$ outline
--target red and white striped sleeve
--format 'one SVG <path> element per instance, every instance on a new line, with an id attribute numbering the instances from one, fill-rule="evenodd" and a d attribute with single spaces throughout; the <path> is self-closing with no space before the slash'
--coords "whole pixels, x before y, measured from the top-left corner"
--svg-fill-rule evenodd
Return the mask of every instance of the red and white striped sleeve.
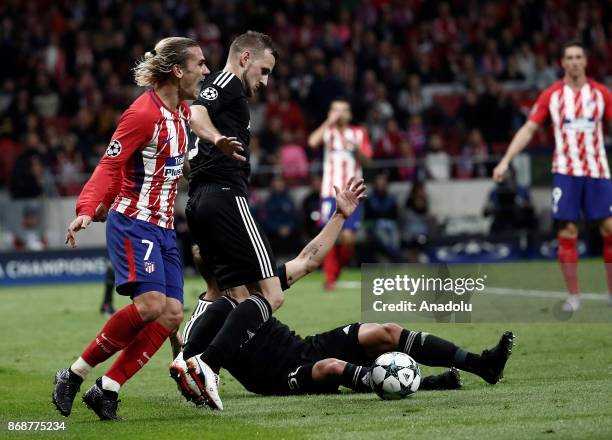
<path id="1" fill-rule="evenodd" d="M 82 190 L 77 202 L 76 209 L 77 216 L 86 215 L 93 217 L 96 209 L 100 203 L 104 203 L 106 207 L 110 206 L 121 188 L 124 165 L 133 154 L 137 150 L 152 138 L 155 125 L 155 120 L 149 112 L 138 111 L 130 107 L 124 112 L 119 121 L 117 128 L 105 153 L 88 181 Z"/>
<path id="2" fill-rule="evenodd" d="M 373 154 L 373 153 L 369 137 L 366 129 L 362 127 L 361 128 L 361 138 L 360 149 L 361 153 L 365 155 L 366 157 L 371 158 Z"/>
<path id="3" fill-rule="evenodd" d="M 528 120 L 533 122 L 539 125 L 543 125 L 549 115 L 549 108 L 551 96 L 552 96 L 553 88 L 552 86 L 541 93 L 533 107 L 529 116 Z"/>

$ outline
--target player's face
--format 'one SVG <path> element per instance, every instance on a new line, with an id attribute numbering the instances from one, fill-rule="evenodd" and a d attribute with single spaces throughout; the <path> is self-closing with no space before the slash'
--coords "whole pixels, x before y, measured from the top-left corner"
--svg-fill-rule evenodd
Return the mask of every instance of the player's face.
<path id="1" fill-rule="evenodd" d="M 338 125 L 345 126 L 349 124 L 352 118 L 352 115 L 350 105 L 347 102 L 339 101 L 332 103 L 330 113 L 337 115 L 337 121 Z"/>
<path id="2" fill-rule="evenodd" d="M 573 77 L 577 77 L 585 75 L 586 67 L 587 64 L 586 57 L 584 50 L 580 47 L 569 47 L 565 49 L 563 58 L 561 63 L 567 75 Z"/>
<path id="3" fill-rule="evenodd" d="M 258 90 L 267 86 L 269 77 L 275 65 L 275 58 L 270 50 L 266 49 L 261 56 L 250 58 L 247 62 L 246 68 L 243 75 L 243 82 L 245 86 L 247 96 L 251 96 Z"/>
<path id="4" fill-rule="evenodd" d="M 194 99 L 198 96 L 200 83 L 210 72 L 205 63 L 205 59 L 202 52 L 201 48 L 197 47 L 192 47 L 188 49 L 189 55 L 187 60 L 182 69 L 183 76 L 180 79 L 179 87 L 181 96 L 180 98 L 189 100 Z"/>

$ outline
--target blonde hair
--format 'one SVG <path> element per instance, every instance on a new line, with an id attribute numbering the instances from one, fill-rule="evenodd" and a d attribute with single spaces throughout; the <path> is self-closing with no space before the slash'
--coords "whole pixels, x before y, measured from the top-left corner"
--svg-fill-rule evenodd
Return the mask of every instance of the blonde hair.
<path id="1" fill-rule="evenodd" d="M 198 47 L 197 42 L 192 39 L 183 37 L 169 37 L 161 40 L 156 44 L 154 49 L 145 53 L 143 57 L 136 64 L 133 70 L 136 84 L 143 87 L 154 87 L 168 80 L 172 74 L 172 68 L 175 64 L 184 65 L 188 57 L 188 49 L 192 47 Z"/>

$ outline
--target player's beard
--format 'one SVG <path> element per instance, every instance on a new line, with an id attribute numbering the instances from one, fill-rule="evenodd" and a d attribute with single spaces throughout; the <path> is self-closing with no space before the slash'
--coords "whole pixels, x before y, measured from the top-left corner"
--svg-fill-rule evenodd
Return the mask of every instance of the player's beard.
<path id="1" fill-rule="evenodd" d="M 248 68 L 243 72 L 241 80 L 244 85 L 245 93 L 248 99 L 249 98 L 253 96 L 253 90 L 251 87 L 247 77 L 248 70 L 250 69 L 250 65 L 249 68 Z"/>

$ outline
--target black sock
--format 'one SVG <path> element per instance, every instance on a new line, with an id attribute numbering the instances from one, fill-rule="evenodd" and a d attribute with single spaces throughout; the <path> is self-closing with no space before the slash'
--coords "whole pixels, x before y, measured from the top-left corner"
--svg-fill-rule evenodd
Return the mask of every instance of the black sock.
<path id="1" fill-rule="evenodd" d="M 480 365 L 480 356 L 472 353 L 467 352 L 448 341 L 427 333 L 403 330 L 401 334 L 398 350 L 408 354 L 417 362 L 429 366 L 452 367 L 456 367 L 462 370 L 478 374 L 477 372 Z"/>
<path id="2" fill-rule="evenodd" d="M 183 351 L 183 357 L 185 360 L 202 353 L 214 338 L 222 327 L 228 316 L 237 305 L 235 301 L 228 297 L 222 297 L 208 305 L 204 311 L 196 319 L 193 323 L 189 324 L 185 331 L 185 341 Z"/>
<path id="3" fill-rule="evenodd" d="M 68 368 L 69 376 L 69 382 L 81 384 L 84 380 L 82 377 L 72 371 L 71 368 Z"/>
<path id="4" fill-rule="evenodd" d="M 203 354 L 202 358 L 214 371 L 218 372 L 228 359 L 233 358 L 241 345 L 248 341 L 270 317 L 272 313 L 272 308 L 266 299 L 262 295 L 254 294 L 240 304 L 230 313 L 221 329 L 205 350 Z"/>
<path id="5" fill-rule="evenodd" d="M 350 363 L 347 363 L 341 377 L 341 384 L 350 389 L 357 392 L 368 392 L 372 390 L 369 383 L 369 376 L 371 369 L 367 367 L 358 366 Z"/>

